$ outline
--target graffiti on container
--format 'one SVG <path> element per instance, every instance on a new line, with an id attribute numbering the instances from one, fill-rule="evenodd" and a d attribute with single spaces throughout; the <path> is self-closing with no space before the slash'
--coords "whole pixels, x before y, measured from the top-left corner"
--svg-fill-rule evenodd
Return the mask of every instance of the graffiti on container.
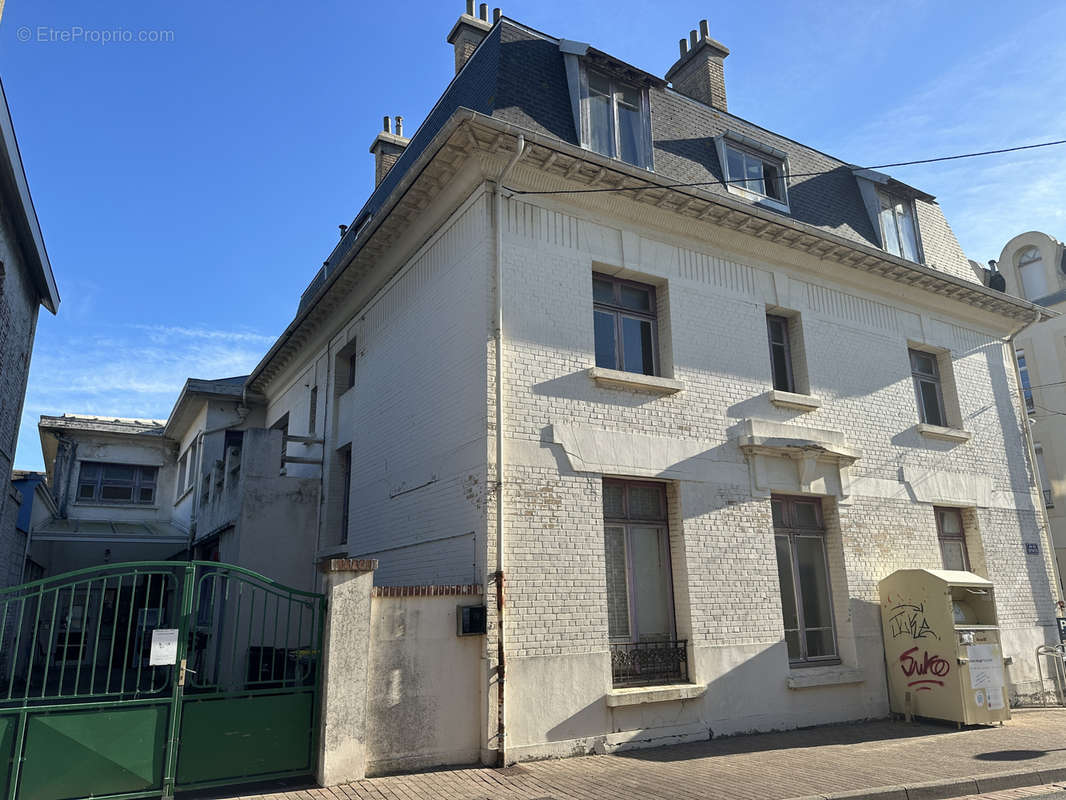
<path id="1" fill-rule="evenodd" d="M 920 648 L 913 647 L 900 655 L 899 660 L 901 669 L 906 677 L 915 679 L 908 682 L 908 687 L 917 687 L 915 691 L 930 691 L 935 686 L 944 686 L 944 681 L 939 679 L 946 676 L 950 671 L 950 663 L 943 657 L 924 651 L 923 656 L 918 659 L 915 655 Z"/>
<path id="2" fill-rule="evenodd" d="M 892 637 L 908 636 L 914 640 L 929 638 L 940 639 L 939 635 L 933 631 L 927 620 L 923 603 L 917 605 L 911 604 L 899 603 L 890 610 L 889 620 Z"/>

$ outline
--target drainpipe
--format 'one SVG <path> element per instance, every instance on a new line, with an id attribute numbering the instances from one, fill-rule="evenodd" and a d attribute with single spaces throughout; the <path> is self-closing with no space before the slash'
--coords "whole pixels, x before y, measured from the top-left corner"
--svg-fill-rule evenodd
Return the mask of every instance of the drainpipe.
<path id="1" fill-rule="evenodd" d="M 494 577 L 496 589 L 497 632 L 497 766 L 505 766 L 505 675 L 504 616 L 505 601 L 504 592 L 504 443 L 503 428 L 504 408 L 503 385 L 503 352 L 504 342 L 503 319 L 503 231 L 502 227 L 503 207 L 502 184 L 525 151 L 525 138 L 519 133 L 514 154 L 495 180 L 493 190 L 494 201 L 496 309 L 495 322 L 495 413 L 496 439 L 496 569 Z"/>
<path id="2" fill-rule="evenodd" d="M 1048 549 L 1054 580 L 1054 594 L 1057 599 L 1056 608 L 1057 616 L 1063 607 L 1057 604 L 1063 601 L 1062 589 L 1051 527 L 1043 497 L 1042 486 L 1043 486 L 1039 463 L 1037 459 L 1031 424 L 1027 413 L 1023 427 L 1030 462 L 1033 468 L 1035 482 L 1041 497 L 1038 507 L 1045 534 L 1045 545 Z M 1019 326 L 1010 333 L 1007 340 L 1010 350 L 1009 354 L 1014 368 L 1016 382 L 1020 392 L 1022 384 L 1020 372 L 1015 354 L 1015 337 L 1025 329 L 1039 321 L 1040 313 L 1035 310 L 1033 319 Z"/>

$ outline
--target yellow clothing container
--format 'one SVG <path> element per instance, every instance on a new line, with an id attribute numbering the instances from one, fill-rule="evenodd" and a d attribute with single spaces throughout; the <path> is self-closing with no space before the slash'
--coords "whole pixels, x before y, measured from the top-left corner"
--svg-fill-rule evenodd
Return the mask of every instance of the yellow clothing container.
<path id="1" fill-rule="evenodd" d="M 962 724 L 990 724 L 1011 718 L 992 582 L 970 572 L 945 570 L 907 569 L 895 571 L 879 583 L 891 712 L 952 721 Z"/>

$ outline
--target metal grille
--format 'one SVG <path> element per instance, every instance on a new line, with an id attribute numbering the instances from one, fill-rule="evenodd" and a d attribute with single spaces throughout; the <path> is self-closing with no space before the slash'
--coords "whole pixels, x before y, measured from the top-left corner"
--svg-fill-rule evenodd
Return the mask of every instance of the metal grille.
<path id="1" fill-rule="evenodd" d="M 1046 509 L 1047 508 L 1053 508 L 1054 506 L 1052 491 L 1051 489 L 1043 489 L 1043 496 Z"/>
<path id="2" fill-rule="evenodd" d="M 615 687 L 667 684 L 687 681 L 687 640 L 667 640 L 647 642 L 611 644 L 612 679 Z"/>

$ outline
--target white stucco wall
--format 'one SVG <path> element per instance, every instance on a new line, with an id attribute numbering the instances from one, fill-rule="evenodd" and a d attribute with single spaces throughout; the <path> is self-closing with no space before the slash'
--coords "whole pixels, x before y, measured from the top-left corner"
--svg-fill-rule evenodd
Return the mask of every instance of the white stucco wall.
<path id="1" fill-rule="evenodd" d="M 367 770 L 370 775 L 450 764 L 478 763 L 480 753 L 483 636 L 457 637 L 456 632 L 456 606 L 479 604 L 483 598 L 473 595 L 447 596 L 373 596 L 371 604 L 370 646 L 367 693 Z"/>

